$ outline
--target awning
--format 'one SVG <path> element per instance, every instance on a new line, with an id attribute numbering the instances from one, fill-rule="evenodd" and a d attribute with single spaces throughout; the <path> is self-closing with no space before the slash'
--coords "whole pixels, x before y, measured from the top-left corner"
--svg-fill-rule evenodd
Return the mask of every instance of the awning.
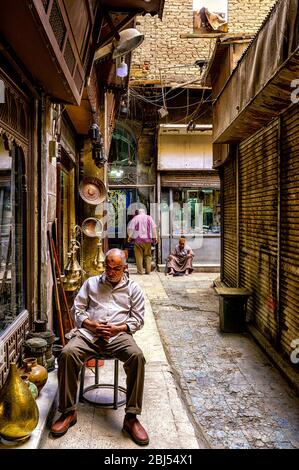
<path id="1" fill-rule="evenodd" d="M 216 171 L 201 171 L 203 172 L 179 173 L 169 173 L 161 175 L 161 186 L 165 187 L 176 188 L 203 188 L 220 189 L 220 180 L 218 175 Z"/>
<path id="2" fill-rule="evenodd" d="M 293 80 L 298 79 L 299 75 L 299 4 L 297 0 L 280 0 L 274 7 L 250 46 L 247 50 L 221 92 L 214 106 L 214 143 L 229 143 L 241 141 L 268 123 L 272 119 L 277 116 L 292 103 L 291 96 L 294 89 L 291 85 Z"/>

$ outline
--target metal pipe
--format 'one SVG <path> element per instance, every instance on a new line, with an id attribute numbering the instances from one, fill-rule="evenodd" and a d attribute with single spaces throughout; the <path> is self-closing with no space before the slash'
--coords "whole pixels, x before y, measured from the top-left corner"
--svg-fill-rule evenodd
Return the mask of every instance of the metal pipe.
<path id="1" fill-rule="evenodd" d="M 158 262 L 162 263 L 162 237 L 161 228 L 162 230 L 161 223 L 161 177 L 160 172 L 157 172 L 157 194 L 158 214 L 158 218 L 157 222 L 159 234 L 158 253 Z"/>

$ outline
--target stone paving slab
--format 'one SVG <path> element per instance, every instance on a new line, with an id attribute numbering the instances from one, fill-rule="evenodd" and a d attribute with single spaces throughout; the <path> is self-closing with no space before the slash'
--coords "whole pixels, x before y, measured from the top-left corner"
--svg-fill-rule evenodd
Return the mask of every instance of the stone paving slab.
<path id="1" fill-rule="evenodd" d="M 167 357 L 173 368 L 176 379 L 183 392 L 184 399 L 192 414 L 198 430 L 204 434 L 212 448 L 273 448 L 284 449 L 299 448 L 299 399 L 276 368 L 248 333 L 240 334 L 221 333 L 219 329 L 219 300 L 212 286 L 212 281 L 218 276 L 213 273 L 194 273 L 187 278 L 165 276 L 161 273 L 152 273 L 151 282 L 144 281 L 145 275 L 138 278 L 150 301 L 163 342 Z M 159 301 L 160 295 L 164 302 Z"/>

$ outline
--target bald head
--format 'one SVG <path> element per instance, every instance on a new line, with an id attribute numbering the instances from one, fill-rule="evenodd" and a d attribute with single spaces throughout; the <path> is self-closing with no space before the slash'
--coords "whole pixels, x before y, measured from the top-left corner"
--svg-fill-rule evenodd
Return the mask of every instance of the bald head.
<path id="1" fill-rule="evenodd" d="M 105 271 L 107 280 L 113 285 L 116 285 L 123 278 L 124 272 L 127 267 L 125 253 L 119 249 L 115 248 L 110 250 L 106 253 L 105 260 Z"/>
<path id="2" fill-rule="evenodd" d="M 114 263 L 116 262 L 118 264 L 126 265 L 126 257 L 124 251 L 117 248 L 113 248 L 108 251 L 105 256 L 105 263 L 110 262 L 110 261 Z"/>

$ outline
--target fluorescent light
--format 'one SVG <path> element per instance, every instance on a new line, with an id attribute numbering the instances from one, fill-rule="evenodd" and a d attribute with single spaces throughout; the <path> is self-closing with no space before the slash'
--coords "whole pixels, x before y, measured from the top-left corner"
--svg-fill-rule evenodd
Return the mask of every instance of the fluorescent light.
<path id="1" fill-rule="evenodd" d="M 180 128 L 187 128 L 187 125 L 185 124 L 160 124 L 160 128 L 169 128 L 173 129 Z M 195 129 L 204 130 L 211 130 L 213 129 L 213 125 L 211 124 L 196 124 L 195 127 Z"/>

